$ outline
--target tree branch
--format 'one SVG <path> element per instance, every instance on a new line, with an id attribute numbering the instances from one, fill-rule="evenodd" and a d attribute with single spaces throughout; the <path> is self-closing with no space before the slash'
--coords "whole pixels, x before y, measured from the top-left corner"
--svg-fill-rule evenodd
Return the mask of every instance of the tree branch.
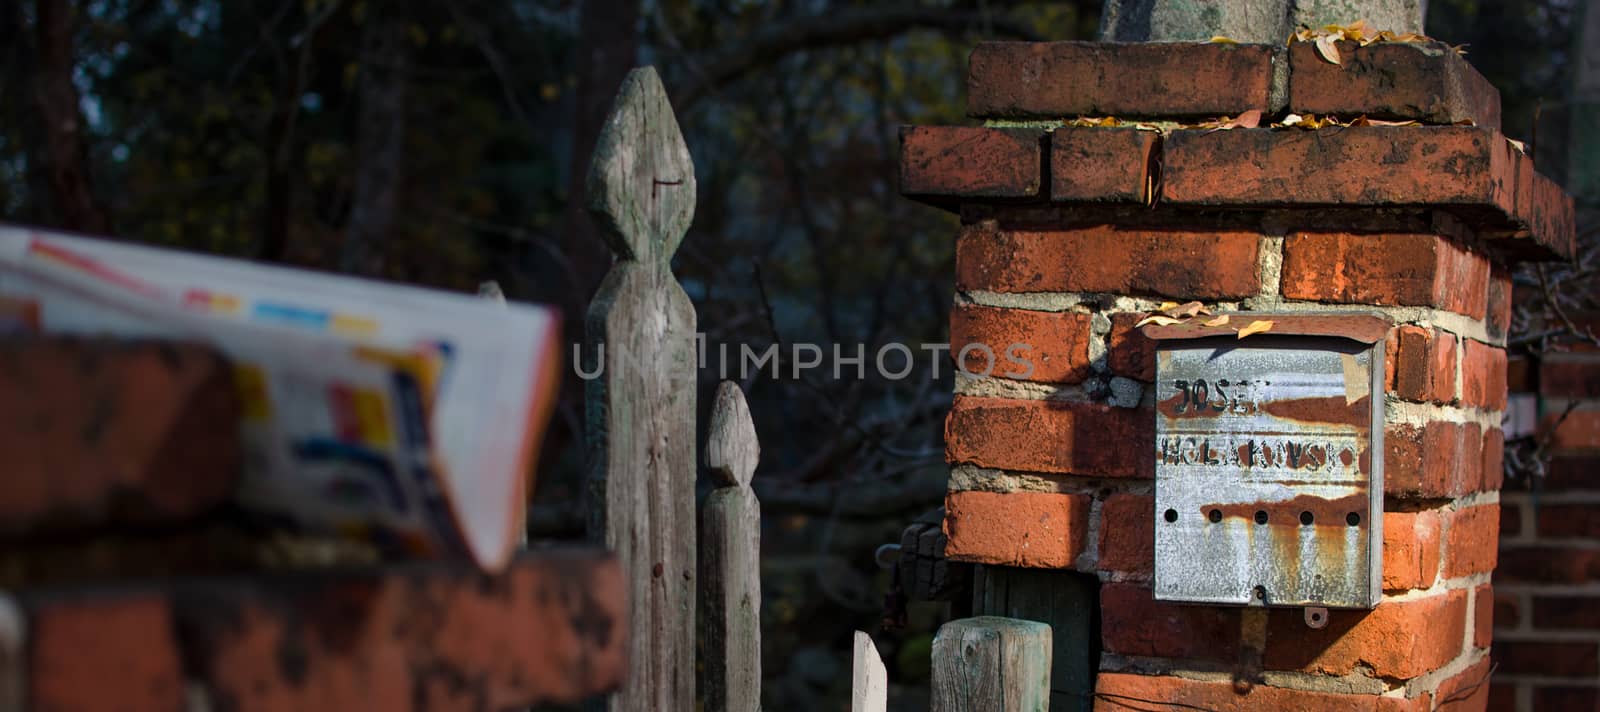
<path id="1" fill-rule="evenodd" d="M 772 64 L 793 52 L 846 45 L 896 36 L 915 29 L 934 29 L 962 34 L 987 25 L 996 35 L 1031 40 L 1041 39 L 1030 27 L 1009 18 L 977 12 L 913 6 L 892 8 L 875 7 L 847 10 L 820 16 L 807 17 L 764 29 L 739 46 L 701 61 L 691 58 L 690 81 L 674 98 L 675 107 L 681 114 L 712 90 L 756 70 Z"/>

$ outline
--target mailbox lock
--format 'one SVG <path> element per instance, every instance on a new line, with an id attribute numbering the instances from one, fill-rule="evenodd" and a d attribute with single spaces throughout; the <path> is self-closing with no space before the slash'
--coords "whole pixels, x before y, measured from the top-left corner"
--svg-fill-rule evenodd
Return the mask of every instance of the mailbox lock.
<path id="1" fill-rule="evenodd" d="M 1327 626 L 1328 620 L 1328 610 L 1324 607 L 1306 607 L 1304 610 L 1304 619 L 1307 626 L 1313 629 L 1321 629 Z"/>

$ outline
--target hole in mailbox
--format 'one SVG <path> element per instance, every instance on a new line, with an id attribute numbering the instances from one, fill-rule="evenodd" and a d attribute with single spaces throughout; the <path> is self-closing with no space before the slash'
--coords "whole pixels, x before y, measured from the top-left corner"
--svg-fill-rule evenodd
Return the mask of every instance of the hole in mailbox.
<path id="1" fill-rule="evenodd" d="M 1143 327 L 1142 333 L 1156 342 L 1155 447 L 1156 510 L 1169 522 L 1155 532 L 1155 598 L 1183 602 L 1318 608 L 1371 608 L 1379 600 L 1381 583 L 1384 339 L 1393 324 L 1384 316 L 1365 313 L 1284 314 L 1242 313 L 1220 326 L 1207 328 L 1201 320 Z M 1273 320 L 1271 330 L 1238 339 L 1234 325 Z M 1177 512 L 1201 512 L 1205 518 L 1186 519 Z M 1349 528 L 1334 526 L 1342 518 Z"/>

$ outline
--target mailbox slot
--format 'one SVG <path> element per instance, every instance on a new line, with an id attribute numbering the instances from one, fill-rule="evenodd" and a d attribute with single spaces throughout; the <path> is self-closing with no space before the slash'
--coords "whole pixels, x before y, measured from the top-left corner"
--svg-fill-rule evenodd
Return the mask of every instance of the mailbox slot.
<path id="1" fill-rule="evenodd" d="M 1371 609 L 1381 595 L 1384 339 L 1391 324 L 1382 317 L 1364 314 L 1294 315 L 1233 314 L 1228 326 L 1206 327 L 1198 319 L 1184 324 L 1144 327 L 1144 333 L 1157 341 L 1154 590 L 1158 600 L 1220 604 Z M 1235 330 L 1253 320 L 1273 320 L 1270 331 L 1238 339 Z"/>

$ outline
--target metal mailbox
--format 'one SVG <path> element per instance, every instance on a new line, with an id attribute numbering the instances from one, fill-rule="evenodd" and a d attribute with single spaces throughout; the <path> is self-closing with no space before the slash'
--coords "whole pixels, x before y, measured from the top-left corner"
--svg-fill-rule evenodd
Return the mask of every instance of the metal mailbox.
<path id="1" fill-rule="evenodd" d="M 1157 341 L 1154 590 L 1158 600 L 1224 604 L 1371 609 L 1381 595 L 1384 339 L 1391 324 L 1381 317 L 1363 314 L 1285 315 L 1232 314 L 1229 325 L 1206 328 L 1200 319 L 1180 324 L 1144 327 L 1144 334 Z M 1273 320 L 1271 330 L 1239 339 L 1235 331 L 1254 320 Z"/>

